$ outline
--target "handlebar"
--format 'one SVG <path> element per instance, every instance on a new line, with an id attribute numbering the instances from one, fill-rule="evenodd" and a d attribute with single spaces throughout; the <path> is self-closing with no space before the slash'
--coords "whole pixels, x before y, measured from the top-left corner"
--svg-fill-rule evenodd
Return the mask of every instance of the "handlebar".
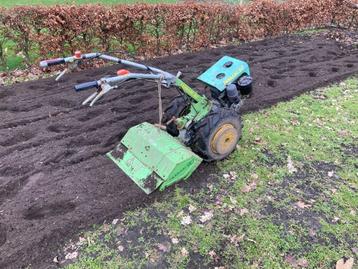
<path id="1" fill-rule="evenodd" d="M 65 62 L 65 58 L 55 58 L 57 59 L 44 60 L 40 62 L 40 67 L 44 68 L 47 67 L 60 64 L 64 64 Z"/>
<path id="2" fill-rule="evenodd" d="M 75 85 L 74 89 L 75 89 L 76 92 L 85 90 L 93 88 L 98 88 L 99 86 L 98 82 L 96 81 L 89 81 L 91 82 L 87 82 Z"/>

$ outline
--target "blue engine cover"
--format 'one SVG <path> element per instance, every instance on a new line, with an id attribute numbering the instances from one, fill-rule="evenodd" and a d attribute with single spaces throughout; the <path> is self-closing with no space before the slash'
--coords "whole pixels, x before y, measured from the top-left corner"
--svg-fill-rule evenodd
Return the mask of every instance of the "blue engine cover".
<path id="1" fill-rule="evenodd" d="M 220 91 L 220 92 L 224 91 L 227 85 L 237 80 L 241 75 L 245 73 L 248 75 L 250 75 L 249 65 L 245 62 L 229 56 L 224 56 L 206 71 L 198 77 L 198 79 L 209 86 L 213 87 Z"/>

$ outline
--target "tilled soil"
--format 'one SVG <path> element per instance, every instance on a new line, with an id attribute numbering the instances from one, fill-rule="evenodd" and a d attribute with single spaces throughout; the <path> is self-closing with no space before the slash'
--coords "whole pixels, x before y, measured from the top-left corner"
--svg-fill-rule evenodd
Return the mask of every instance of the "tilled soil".
<path id="1" fill-rule="evenodd" d="M 83 71 L 66 77 L 65 81 L 56 83 L 53 78 L 29 82 L 0 89 L 0 268 L 20 268 L 30 264 L 35 268 L 51 268 L 55 251 L 64 240 L 80 230 L 120 214 L 124 211 L 152 201 L 160 197 L 160 192 L 147 196 L 108 159 L 104 155 L 107 151 L 111 150 L 130 127 L 143 121 L 156 122 L 158 117 L 156 84 L 152 82 L 134 82 L 107 95 L 92 108 L 79 105 L 90 92 L 77 93 L 72 90 L 75 83 L 97 79 L 106 75 L 114 75 L 119 66 L 112 66 L 99 69 Z M 184 74 L 183 80 L 199 89 L 204 88 L 195 78 L 223 55 L 233 56 L 249 62 L 255 82 L 253 97 L 247 100 L 243 108 L 244 112 L 254 111 L 291 98 L 303 92 L 347 77 L 358 72 L 358 51 L 343 47 L 335 41 L 319 36 L 310 37 L 292 36 L 209 50 L 193 54 L 185 54 L 156 59 L 147 63 L 175 73 L 179 70 Z M 203 165 L 189 180 L 194 187 L 199 182 L 204 180 L 213 169 L 213 165 Z M 164 104 L 178 93 L 174 90 L 163 89 Z"/>

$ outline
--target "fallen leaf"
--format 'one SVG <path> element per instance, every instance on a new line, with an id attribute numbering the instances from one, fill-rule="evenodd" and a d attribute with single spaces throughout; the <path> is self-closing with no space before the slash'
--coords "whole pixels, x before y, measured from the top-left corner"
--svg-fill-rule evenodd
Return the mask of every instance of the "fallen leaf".
<path id="1" fill-rule="evenodd" d="M 345 262 L 343 258 L 339 260 L 338 260 L 336 264 L 336 269 L 352 269 L 354 263 L 354 259 L 352 258 L 350 258 Z"/>
<path id="2" fill-rule="evenodd" d="M 292 266 L 292 267 L 296 267 L 297 266 L 297 262 L 294 256 L 290 255 L 287 255 L 285 258 L 285 262 L 286 262 Z"/>
<path id="3" fill-rule="evenodd" d="M 317 124 L 318 126 L 322 127 L 324 124 L 324 122 L 323 122 L 318 118 L 313 121 L 313 122 Z"/>
<path id="4" fill-rule="evenodd" d="M 195 206 L 191 205 L 189 205 L 189 209 L 188 207 L 190 213 L 194 212 L 197 208 Z"/>
<path id="5" fill-rule="evenodd" d="M 250 192 L 251 191 L 255 189 L 256 189 L 257 183 L 256 179 L 255 181 L 254 179 L 253 181 L 246 185 L 244 185 L 244 187 L 240 190 L 244 193 Z"/>
<path id="6" fill-rule="evenodd" d="M 181 255 L 185 257 L 188 256 L 189 253 L 188 252 L 186 248 L 184 246 L 181 250 Z"/>
<path id="7" fill-rule="evenodd" d="M 159 250 L 163 252 L 168 252 L 170 247 L 168 244 L 164 244 L 160 243 L 157 245 Z"/>
<path id="8" fill-rule="evenodd" d="M 184 216 L 182 219 L 181 224 L 184 225 L 188 225 L 192 223 L 191 216 Z"/>
<path id="9" fill-rule="evenodd" d="M 70 253 L 66 254 L 65 259 L 67 260 L 71 260 L 77 258 L 78 254 L 78 252 L 77 251 Z"/>
<path id="10" fill-rule="evenodd" d="M 309 208 L 312 206 L 309 204 L 307 204 L 302 201 L 299 201 L 295 203 L 297 207 L 301 208 L 302 209 Z"/>
<path id="11" fill-rule="evenodd" d="M 224 179 L 229 179 L 230 177 L 230 175 L 228 174 L 223 174 Z"/>
<path id="12" fill-rule="evenodd" d="M 212 257 L 216 255 L 216 252 L 212 250 L 208 253 L 210 257 Z"/>
<path id="13" fill-rule="evenodd" d="M 299 123 L 298 119 L 295 118 L 291 120 L 291 124 L 294 126 L 296 126 L 300 125 L 300 121 Z"/>
<path id="14" fill-rule="evenodd" d="M 75 244 L 78 246 L 82 246 L 84 243 L 85 245 L 86 239 L 83 237 L 79 237 L 79 241 Z"/>
<path id="15" fill-rule="evenodd" d="M 311 237 L 315 237 L 316 235 L 316 231 L 315 230 L 311 228 L 310 230 L 309 228 L 309 234 Z"/>
<path id="16" fill-rule="evenodd" d="M 220 258 L 219 257 L 216 253 L 216 252 L 212 250 L 208 253 L 211 258 L 216 262 L 218 262 Z"/>
<path id="17" fill-rule="evenodd" d="M 287 166 L 289 173 L 292 173 L 290 174 L 297 172 L 297 170 L 294 166 L 292 160 L 290 156 L 288 156 L 287 161 Z"/>
<path id="18" fill-rule="evenodd" d="M 228 180 L 236 180 L 237 176 L 237 173 L 234 171 L 230 171 L 229 173 L 225 174 L 223 174 L 223 177 Z"/>
<path id="19" fill-rule="evenodd" d="M 182 209 L 177 215 L 177 217 L 180 217 L 184 215 L 184 211 Z"/>
<path id="20" fill-rule="evenodd" d="M 339 136 L 344 137 L 348 136 L 349 135 L 349 131 L 345 130 L 342 130 L 338 131 Z"/>
<path id="21" fill-rule="evenodd" d="M 300 258 L 297 262 L 297 264 L 301 267 L 305 268 L 308 267 L 308 261 L 304 258 Z"/>
<path id="22" fill-rule="evenodd" d="M 213 215 L 212 211 L 208 211 L 204 212 L 204 214 L 200 217 L 200 221 L 203 223 L 209 221 L 213 216 Z"/>
<path id="23" fill-rule="evenodd" d="M 103 224 L 102 229 L 102 231 L 107 232 L 110 230 L 110 226 L 107 224 Z"/>
<path id="24" fill-rule="evenodd" d="M 301 258 L 297 260 L 295 257 L 289 254 L 285 257 L 285 261 L 289 264 L 294 268 L 295 268 L 299 267 L 304 268 L 308 267 L 308 262 L 305 258 Z"/>
<path id="25" fill-rule="evenodd" d="M 236 235 L 230 236 L 229 241 L 230 239 L 230 243 L 235 244 L 237 246 L 239 242 L 242 242 L 245 236 L 245 234 L 243 234 L 239 236 Z"/>
<path id="26" fill-rule="evenodd" d="M 231 203 L 235 205 L 237 204 L 237 202 L 236 198 L 235 198 L 231 196 L 229 198 Z"/>
<path id="27" fill-rule="evenodd" d="M 255 137 L 254 143 L 259 145 L 263 143 L 261 138 L 259 137 Z"/>
<path id="28" fill-rule="evenodd" d="M 115 230 L 116 230 L 116 233 L 118 236 L 124 233 L 125 231 L 125 230 L 122 226 L 118 225 L 120 226 L 117 226 Z"/>
<path id="29" fill-rule="evenodd" d="M 207 186 L 210 192 L 211 191 L 213 190 L 213 185 L 211 184 L 207 184 Z"/>
<path id="30" fill-rule="evenodd" d="M 215 204 L 217 205 L 221 205 L 222 204 L 222 200 L 223 200 L 221 196 L 219 195 L 218 195 L 215 200 Z"/>
<path id="31" fill-rule="evenodd" d="M 249 210 L 245 208 L 241 208 L 243 209 L 240 209 L 239 214 L 240 216 L 244 216 L 242 215 L 249 213 Z"/>
<path id="32" fill-rule="evenodd" d="M 229 172 L 230 178 L 231 180 L 235 180 L 237 177 L 237 173 L 235 171 L 231 171 Z"/>
<path id="33" fill-rule="evenodd" d="M 120 245 L 116 248 L 121 252 L 125 251 L 124 250 L 124 247 L 121 245 Z"/>

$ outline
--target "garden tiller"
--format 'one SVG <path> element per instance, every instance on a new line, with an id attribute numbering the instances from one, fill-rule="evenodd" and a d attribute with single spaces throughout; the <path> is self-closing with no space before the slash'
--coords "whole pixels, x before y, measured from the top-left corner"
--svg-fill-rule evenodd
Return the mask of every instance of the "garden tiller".
<path id="1" fill-rule="evenodd" d="M 120 142 L 107 156 L 147 194 L 158 188 L 162 190 L 176 182 L 188 178 L 196 169 L 203 160 L 208 161 L 222 160 L 226 157 L 235 149 L 241 134 L 241 127 L 240 108 L 242 104 L 242 97 L 250 95 L 252 82 L 248 63 L 228 56 L 223 57 L 206 71 L 197 78 L 211 91 L 211 99 L 197 92 L 180 79 L 181 73 L 174 75 L 157 68 L 99 53 L 82 54 L 77 51 L 74 56 L 43 61 L 39 65 L 44 68 L 57 64 L 70 63 L 71 67 L 62 72 L 57 80 L 68 70 L 73 70 L 81 60 L 97 58 L 144 70 L 148 73 L 135 73 L 122 69 L 117 72 L 117 76 L 100 78 L 101 79 L 76 85 L 74 90 L 79 91 L 96 88 L 95 92 L 88 97 L 82 104 L 91 106 L 106 93 L 127 81 L 141 79 L 152 80 L 158 82 L 159 102 L 159 124 L 144 122 L 129 129 Z M 160 94 L 161 96 L 161 86 L 168 88 L 173 86 L 177 88 L 180 94 L 172 100 L 167 108 L 162 112 Z"/>

